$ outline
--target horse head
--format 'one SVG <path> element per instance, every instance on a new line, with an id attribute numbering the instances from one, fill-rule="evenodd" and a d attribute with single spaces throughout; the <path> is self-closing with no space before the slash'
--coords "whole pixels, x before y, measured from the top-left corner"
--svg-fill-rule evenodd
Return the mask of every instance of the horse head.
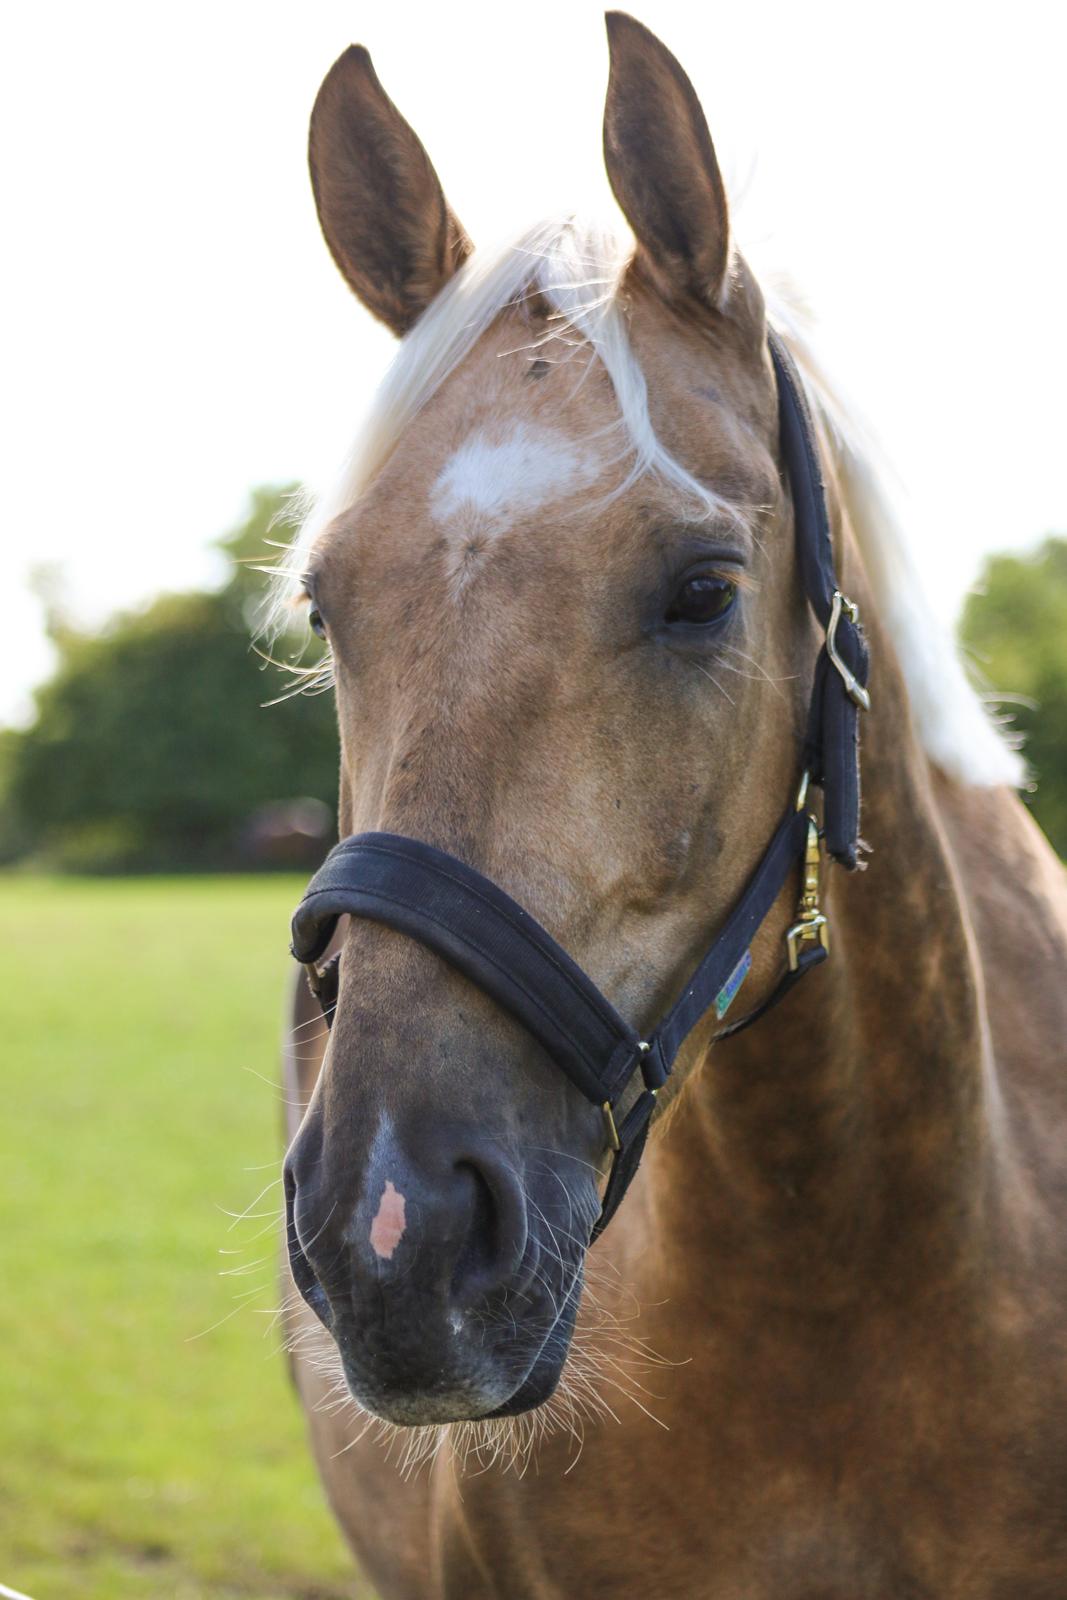
<path id="1" fill-rule="evenodd" d="M 426 841 L 475 868 L 527 908 L 639 1030 L 669 1007 L 759 860 L 796 778 L 819 635 L 798 578 L 763 297 L 731 239 L 725 192 L 700 104 L 679 64 L 643 26 L 612 13 L 604 146 L 608 178 L 634 237 L 625 246 L 574 222 L 538 227 L 504 250 L 476 252 L 449 207 L 423 147 L 382 90 L 365 50 L 347 50 L 325 79 L 312 116 L 309 160 L 323 234 L 350 288 L 403 340 L 343 492 L 301 547 L 310 626 L 329 641 L 342 745 L 342 832 L 386 831 Z M 340 932 L 340 983 L 326 1063 L 285 1167 L 296 1282 L 336 1339 L 350 1392 L 375 1415 L 408 1424 L 515 1414 L 550 1397 L 568 1353 L 607 1156 L 603 1117 L 561 1076 L 537 1040 L 449 965 L 397 930 L 353 917 Z M 796 889 L 777 901 L 752 948 L 746 1005 L 772 992 Z M 708 1051 L 713 1016 L 694 1029 L 660 1105 L 666 1110 Z"/>

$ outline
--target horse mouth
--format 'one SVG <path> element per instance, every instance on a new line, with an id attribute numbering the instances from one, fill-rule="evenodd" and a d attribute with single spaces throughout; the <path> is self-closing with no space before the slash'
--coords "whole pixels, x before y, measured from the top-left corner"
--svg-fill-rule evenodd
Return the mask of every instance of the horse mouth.
<path id="1" fill-rule="evenodd" d="M 580 1266 L 575 1273 L 555 1320 L 534 1357 L 526 1376 L 509 1400 L 486 1415 L 487 1419 L 511 1417 L 537 1409 L 551 1399 L 560 1381 L 567 1359 L 581 1296 L 583 1275 Z"/>
<path id="2" fill-rule="evenodd" d="M 561 1299 L 549 1327 L 538 1326 L 519 1363 L 516 1359 L 515 1334 L 504 1348 L 486 1349 L 477 1338 L 454 1358 L 454 1376 L 443 1376 L 439 1359 L 421 1349 L 413 1359 L 401 1348 L 395 1353 L 378 1338 L 371 1340 L 346 1319 L 335 1318 L 327 1325 L 338 1352 L 348 1393 L 361 1409 L 395 1425 L 412 1427 L 509 1418 L 535 1410 L 549 1401 L 559 1384 L 565 1366 L 581 1296 L 582 1274 L 579 1268 Z"/>

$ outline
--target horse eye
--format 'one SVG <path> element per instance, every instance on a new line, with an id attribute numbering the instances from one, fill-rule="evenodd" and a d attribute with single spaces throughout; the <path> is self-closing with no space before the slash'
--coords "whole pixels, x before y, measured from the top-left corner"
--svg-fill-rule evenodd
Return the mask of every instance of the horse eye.
<path id="1" fill-rule="evenodd" d="M 724 616 L 732 606 L 736 593 L 736 586 L 720 577 L 709 574 L 697 574 L 685 580 L 668 608 L 664 619 L 669 623 L 680 622 L 700 625 L 715 622 Z"/>
<path id="2" fill-rule="evenodd" d="M 320 638 L 325 639 L 326 635 L 325 625 L 320 611 L 315 606 L 311 606 L 308 613 L 308 624 L 312 632 Z"/>

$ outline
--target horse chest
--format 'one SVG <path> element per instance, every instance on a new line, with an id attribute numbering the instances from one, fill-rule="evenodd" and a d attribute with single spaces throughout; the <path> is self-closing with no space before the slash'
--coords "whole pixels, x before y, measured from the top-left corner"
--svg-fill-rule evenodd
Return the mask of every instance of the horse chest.
<path id="1" fill-rule="evenodd" d="M 889 1468 L 873 1454 L 845 1478 L 770 1469 L 762 1481 L 753 1473 L 739 1495 L 735 1483 L 707 1484 L 699 1492 L 678 1481 L 640 1506 L 543 1507 L 532 1515 L 522 1490 L 484 1521 L 468 1506 L 463 1529 L 446 1531 L 440 1551 L 442 1600 L 646 1600 L 986 1600 L 1062 1600 L 1067 1574 L 1067 1497 L 1025 1484 L 1024 1475 L 990 1469 L 983 1488 L 961 1482 L 977 1476 L 968 1465 L 955 1485 L 920 1466 L 910 1474 Z"/>
<path id="2" fill-rule="evenodd" d="M 462 1499 L 442 1506 L 436 1536 L 442 1600 L 608 1600 L 969 1600 L 1061 1600 L 1067 1589 L 1067 1389 L 1047 1360 L 1049 1346 L 1042 1339 L 1045 1361 L 1027 1360 L 1023 1350 L 998 1352 L 993 1374 L 983 1353 L 985 1389 L 971 1389 L 958 1354 L 921 1363 L 858 1392 L 842 1369 L 836 1399 L 831 1375 L 820 1400 L 789 1411 L 779 1390 L 773 1419 L 756 1393 L 716 1401 L 715 1425 L 701 1424 L 701 1403 L 677 1402 L 668 1434 L 642 1419 L 594 1429 L 577 1467 L 564 1477 L 565 1460 L 548 1450 L 537 1473 L 523 1479 L 485 1478 L 462 1485 Z M 930 1351 L 948 1335 L 950 1330 L 930 1328 Z"/>

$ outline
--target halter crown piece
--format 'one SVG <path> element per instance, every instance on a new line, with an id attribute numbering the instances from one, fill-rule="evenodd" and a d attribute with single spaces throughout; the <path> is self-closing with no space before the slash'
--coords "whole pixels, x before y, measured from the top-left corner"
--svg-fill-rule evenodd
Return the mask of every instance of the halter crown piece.
<path id="1" fill-rule="evenodd" d="M 856 607 L 837 587 L 824 490 L 812 422 L 793 360 L 774 332 L 768 341 L 777 382 L 781 450 L 794 507 L 797 560 L 805 593 L 826 637 L 816 661 L 800 784 L 754 873 L 673 1007 L 644 1039 L 622 1018 L 593 982 L 533 917 L 497 885 L 461 861 L 425 842 L 390 833 L 363 833 L 339 841 L 312 879 L 292 921 L 292 953 L 309 968 L 309 980 L 330 1023 L 339 991 L 337 957 L 318 969 L 342 913 L 374 920 L 416 939 L 443 958 L 523 1024 L 580 1092 L 602 1110 L 613 1161 L 592 1243 L 609 1223 L 639 1167 L 655 1102 L 691 1029 L 714 1007 L 721 1019 L 747 970 L 749 946 L 797 863 L 803 866 L 797 920 L 787 933 L 787 966 L 775 990 L 756 1010 L 718 1033 L 720 1039 L 753 1023 L 829 954 L 828 924 L 818 905 L 820 839 L 832 858 L 851 870 L 857 863 L 859 814 L 858 711 L 869 709 L 867 652 Z M 824 797 L 822 834 L 806 806 L 809 784 L 820 786 Z M 639 1071 L 643 1088 L 619 1122 L 615 1114 L 631 1080 Z"/>

